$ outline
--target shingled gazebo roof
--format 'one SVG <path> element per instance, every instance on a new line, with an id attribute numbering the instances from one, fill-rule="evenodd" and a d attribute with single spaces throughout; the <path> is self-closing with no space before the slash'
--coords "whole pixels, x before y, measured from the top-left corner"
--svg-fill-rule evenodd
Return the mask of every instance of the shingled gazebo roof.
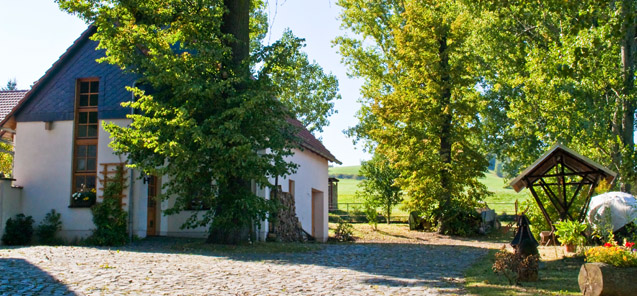
<path id="1" fill-rule="evenodd" d="M 562 220 L 569 219 L 582 221 L 585 216 L 592 195 L 596 186 L 603 180 L 609 183 L 613 181 L 617 174 L 596 162 L 558 143 L 509 183 L 517 193 L 525 188 L 529 188 L 545 219 L 554 231 L 553 222 L 538 194 L 537 189 L 544 193 L 559 215 L 558 219 Z M 584 200 L 583 206 L 577 211 L 579 215 L 575 216 L 570 210 L 584 187 L 588 187 L 588 192 L 583 196 Z M 567 186 L 574 189 L 567 191 Z"/>
<path id="2" fill-rule="evenodd" d="M 527 182 L 534 182 L 554 167 L 559 161 L 562 156 L 565 165 L 573 171 L 581 174 L 589 172 L 597 172 L 601 175 L 601 179 L 605 179 L 609 184 L 613 181 L 617 174 L 598 163 L 566 147 L 561 144 L 557 144 L 539 158 L 530 166 L 526 169 L 517 177 L 510 182 L 510 185 L 517 193 L 528 186 Z M 593 176 L 588 175 L 587 178 L 590 182 L 594 181 Z"/>

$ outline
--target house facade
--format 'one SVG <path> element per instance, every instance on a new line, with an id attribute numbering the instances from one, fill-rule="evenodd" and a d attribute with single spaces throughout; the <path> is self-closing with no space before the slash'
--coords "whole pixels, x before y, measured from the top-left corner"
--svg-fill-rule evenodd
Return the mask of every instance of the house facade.
<path id="1" fill-rule="evenodd" d="M 116 155 L 108 145 L 111 140 L 108 133 L 102 127 L 102 122 L 111 122 L 126 127 L 131 121 L 125 117 L 132 110 L 121 106 L 122 102 L 131 101 L 131 93 L 125 90 L 125 86 L 133 86 L 137 77 L 123 72 L 118 67 L 94 61 L 103 56 L 103 51 L 96 51 L 97 42 L 88 39 L 96 30 L 92 27 L 85 31 L 35 85 L 1 123 L 5 137 L 12 136 L 15 151 L 13 181 L 13 188 L 3 187 L 11 200 L 11 211 L 33 216 L 37 224 L 52 208 L 61 213 L 62 223 L 61 237 L 71 240 L 88 236 L 94 228 L 90 205 L 71 198 L 74 192 L 95 190 L 99 202 L 103 189 L 102 181 L 113 174 L 116 168 L 123 165 L 126 159 Z M 288 159 L 299 165 L 297 173 L 277 181 L 283 191 L 293 193 L 296 205 L 296 213 L 305 231 L 312 234 L 320 241 L 327 240 L 328 184 L 328 162 L 339 162 L 322 144 L 305 129 L 301 129 L 299 136 L 303 139 L 302 146 Z M 207 228 L 189 229 L 179 228 L 195 212 L 187 211 L 174 215 L 167 216 L 162 213 L 174 203 L 174 197 L 160 202 L 155 198 L 161 194 L 161 184 L 166 181 L 164 177 L 141 176 L 139 171 L 124 168 L 124 176 L 127 187 L 121 195 L 122 207 L 129 212 L 129 232 L 141 238 L 149 235 L 207 237 Z M 257 232 L 257 239 L 265 239 L 268 227 L 266 221 Z M 256 187 L 256 193 L 265 198 L 270 196 L 269 190 Z M 289 120 L 291 124 L 300 125 L 297 120 Z"/>

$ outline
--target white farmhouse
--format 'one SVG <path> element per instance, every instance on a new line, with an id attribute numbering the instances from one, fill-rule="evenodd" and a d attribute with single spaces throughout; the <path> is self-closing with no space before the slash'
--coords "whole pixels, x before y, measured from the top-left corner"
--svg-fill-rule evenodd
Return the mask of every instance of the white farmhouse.
<path id="1" fill-rule="evenodd" d="M 0 231 L 4 232 L 4 224 L 8 218 L 18 213 L 33 216 L 37 224 L 52 208 L 61 214 L 63 225 L 61 236 L 70 240 L 88 236 L 94 228 L 89 204 L 74 201 L 71 196 L 80 189 L 81 183 L 97 190 L 98 202 L 102 192 L 100 180 L 124 161 L 114 154 L 109 145 L 109 135 L 102 127 L 102 122 L 113 122 L 123 126 L 131 123 L 125 116 L 132 111 L 121 106 L 121 102 L 130 101 L 131 95 L 124 87 L 134 85 L 136 76 L 125 73 L 115 66 L 96 62 L 105 53 L 96 50 L 97 42 L 88 39 L 96 30 L 91 26 L 71 46 L 0 123 L 3 128 L 3 138 L 13 140 L 15 151 L 13 180 L 0 180 Z M 299 165 L 297 172 L 289 177 L 277 180 L 283 192 L 289 192 L 294 196 L 297 215 L 304 230 L 323 242 L 328 236 L 327 218 L 328 208 L 328 161 L 340 163 L 311 133 L 301 127 L 302 149 L 297 150 L 289 159 Z M 164 216 L 161 211 L 169 207 L 172 200 L 158 202 L 154 199 L 161 189 L 162 177 L 140 178 L 140 172 L 126 169 L 126 181 L 129 186 L 122 194 L 122 205 L 129 213 L 129 231 L 141 238 L 149 235 L 203 237 L 207 236 L 207 228 L 181 230 L 180 226 L 194 212 L 186 211 L 176 215 Z M 257 238 L 263 240 L 267 236 L 267 224 L 257 231 Z M 256 189 L 258 196 L 268 197 L 271 193 L 266 189 Z M 291 124 L 301 126 L 297 120 L 289 120 Z"/>

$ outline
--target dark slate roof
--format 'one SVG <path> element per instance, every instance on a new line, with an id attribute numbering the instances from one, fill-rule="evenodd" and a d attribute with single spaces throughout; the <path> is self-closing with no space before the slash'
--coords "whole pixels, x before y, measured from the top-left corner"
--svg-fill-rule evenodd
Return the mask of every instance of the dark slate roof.
<path id="1" fill-rule="evenodd" d="M 137 79 L 136 75 L 122 71 L 119 67 L 106 63 L 99 63 L 95 60 L 104 57 L 104 50 L 95 50 L 99 42 L 88 39 L 97 30 L 91 25 L 66 51 L 36 83 L 23 99 L 0 124 L 5 127 L 10 126 L 16 121 L 20 122 L 29 121 L 49 121 L 72 120 L 74 115 L 76 84 L 77 79 L 88 78 L 96 78 L 100 79 L 99 90 L 99 98 L 98 119 L 106 119 L 125 118 L 131 109 L 122 107 L 121 103 L 130 99 L 132 94 L 124 88 L 134 84 Z"/>
<path id="2" fill-rule="evenodd" d="M 89 38 L 97 29 L 93 26 L 89 26 L 89 28 L 83 32 L 65 52 L 60 57 L 45 73 L 42 77 L 35 82 L 33 87 L 25 95 L 19 102 L 9 113 L 9 114 L 0 121 L 0 126 L 4 127 L 8 120 L 17 112 L 21 109 L 33 94 L 39 91 L 43 82 L 51 78 L 59 69 L 62 65 L 64 60 L 69 56 L 73 54 L 79 48 L 79 44 L 83 42 Z"/>
<path id="3" fill-rule="evenodd" d="M 324 145 L 305 128 L 301 122 L 295 119 L 288 118 L 288 122 L 299 129 L 297 135 L 302 141 L 301 146 L 309 150 L 330 161 L 340 164 L 342 164 Z"/>
<path id="4" fill-rule="evenodd" d="M 50 96 L 54 95 L 55 99 L 68 97 L 73 98 L 75 94 L 65 94 L 54 89 L 49 85 L 51 81 L 55 81 L 59 75 L 59 79 L 72 81 L 71 89 L 74 93 L 75 79 L 72 75 L 75 74 L 81 75 L 65 68 L 68 61 L 78 54 L 88 54 L 86 48 L 91 47 L 91 61 L 102 56 L 96 56 L 101 54 L 95 51 L 96 42 L 89 39 L 92 34 L 96 32 L 95 26 L 89 26 L 89 28 L 83 33 L 36 83 L 30 91 L 23 93 L 23 97 L 8 114 L 0 122 L 0 126 L 6 126 L 10 118 L 16 116 L 23 116 L 23 121 L 43 121 L 66 120 L 72 119 L 73 110 L 72 106 L 69 108 L 60 102 L 55 106 L 44 105 L 28 106 L 34 97 L 37 99 L 39 93 L 45 93 Z M 330 161 L 341 164 L 330 151 L 303 126 L 302 123 L 295 119 L 288 119 L 289 123 L 299 128 L 298 137 L 302 139 L 301 147 L 309 150 Z M 133 81 L 135 77 L 130 75 L 126 76 L 126 74 L 120 70 L 113 72 L 113 69 L 99 69 L 101 74 L 110 75 L 105 83 L 100 83 L 100 93 L 104 93 L 104 84 L 109 84 L 108 88 L 127 85 Z M 113 110 L 112 114 L 100 114 L 98 118 L 110 118 L 125 117 L 117 110 Z M 112 96 L 119 98 L 124 98 L 129 95 L 119 94 L 110 89 L 108 93 Z M 28 109 L 37 109 L 31 116 L 25 116 L 18 113 L 31 113 L 33 111 Z M 79 67 L 83 69 L 97 66 L 92 64 Z M 111 65 L 105 65 L 101 64 L 97 67 L 116 67 Z M 48 110 L 49 114 L 43 114 L 43 108 Z M 49 118 L 51 114 L 55 115 L 55 118 Z M 114 104 L 119 106 L 119 101 Z M 99 106 L 103 106 L 101 100 Z M 24 108 L 27 112 L 21 112 Z"/>
<path id="5" fill-rule="evenodd" d="M 4 120 L 4 119 L 11 111 L 24 97 L 28 91 L 26 90 L 12 90 L 10 91 L 0 91 L 0 121 Z"/>

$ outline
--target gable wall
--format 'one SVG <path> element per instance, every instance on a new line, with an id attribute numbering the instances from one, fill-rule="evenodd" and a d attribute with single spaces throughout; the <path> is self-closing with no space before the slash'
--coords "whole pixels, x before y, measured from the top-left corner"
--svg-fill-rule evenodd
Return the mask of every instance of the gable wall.
<path id="1" fill-rule="evenodd" d="M 129 101 L 132 94 L 126 90 L 124 86 L 131 86 L 137 77 L 132 74 L 123 74 L 118 67 L 104 63 L 97 63 L 95 60 L 104 56 L 104 50 L 96 51 L 97 41 L 87 40 L 77 48 L 75 54 L 66 57 L 66 63 L 58 68 L 58 72 L 49 74 L 50 78 L 33 93 L 24 107 L 17 113 L 16 118 L 17 122 L 34 121 L 46 121 L 73 120 L 76 88 L 76 81 L 81 78 L 98 77 L 100 81 L 99 98 L 99 119 L 125 118 L 130 109 L 121 107 L 120 102 Z"/>
<path id="2" fill-rule="evenodd" d="M 328 217 L 328 161 L 324 158 L 306 149 L 302 151 L 295 149 L 293 155 L 287 159 L 299 165 L 297 172 L 285 178 L 280 178 L 279 181 L 282 191 L 289 192 L 289 179 L 294 180 L 295 186 L 294 194 L 295 200 L 296 214 L 305 231 L 312 234 L 312 207 L 313 191 L 320 191 L 324 194 L 321 201 L 323 209 L 320 214 L 320 225 L 316 225 L 316 238 L 320 241 L 327 241 Z"/>

